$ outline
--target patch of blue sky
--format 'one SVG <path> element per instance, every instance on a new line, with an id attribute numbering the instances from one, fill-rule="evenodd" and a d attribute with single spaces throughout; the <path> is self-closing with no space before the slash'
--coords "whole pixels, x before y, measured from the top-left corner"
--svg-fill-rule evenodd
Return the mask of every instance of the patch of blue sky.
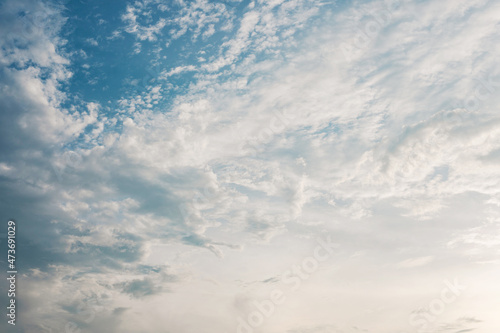
<path id="1" fill-rule="evenodd" d="M 160 80 L 154 76 L 180 66 L 201 64 L 200 58 L 213 58 L 219 55 L 219 44 L 235 31 L 217 31 L 210 37 L 193 39 L 193 33 L 189 32 L 174 40 L 169 34 L 169 26 L 164 27 L 156 36 L 156 40 L 141 40 L 134 35 L 123 30 L 124 23 L 120 18 L 126 10 L 126 3 L 113 1 L 97 7 L 90 1 L 85 3 L 79 2 L 72 2 L 68 4 L 69 19 L 66 25 L 67 32 L 65 37 L 68 41 L 65 46 L 67 52 L 72 54 L 72 64 L 71 69 L 73 76 L 64 90 L 80 96 L 82 100 L 93 101 L 103 105 L 115 104 L 121 98 L 130 98 L 147 90 L 149 85 Z M 177 90 L 169 96 L 164 96 L 166 100 L 171 100 L 176 93 L 183 92 L 193 80 L 193 72 L 185 72 L 168 78 L 167 83 L 172 84 Z M 173 19 L 175 8 L 165 11 L 151 11 L 146 21 L 153 24 L 163 17 L 166 21 Z M 70 99 L 67 106 L 75 101 Z"/>

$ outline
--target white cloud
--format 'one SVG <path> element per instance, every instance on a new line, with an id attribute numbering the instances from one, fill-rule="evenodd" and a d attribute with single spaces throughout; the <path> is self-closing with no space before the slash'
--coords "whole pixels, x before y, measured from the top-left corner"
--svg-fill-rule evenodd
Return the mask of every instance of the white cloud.
<path id="1" fill-rule="evenodd" d="M 399 263 L 398 266 L 404 268 L 410 268 L 422 266 L 427 264 L 433 261 L 434 258 L 431 256 L 427 256 L 425 257 L 413 258 L 407 259 Z"/>
<path id="2" fill-rule="evenodd" d="M 86 42 L 89 44 L 93 46 L 97 46 L 99 45 L 97 41 L 98 40 L 96 40 L 93 38 L 88 38 L 87 37 Z"/>

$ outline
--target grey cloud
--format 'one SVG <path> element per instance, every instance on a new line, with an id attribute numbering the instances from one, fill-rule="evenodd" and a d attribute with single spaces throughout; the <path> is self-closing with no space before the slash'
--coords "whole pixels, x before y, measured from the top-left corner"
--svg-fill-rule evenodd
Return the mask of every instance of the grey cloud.
<path id="1" fill-rule="evenodd" d="M 156 284 L 153 280 L 148 278 L 141 279 L 137 279 L 117 286 L 122 287 L 122 291 L 126 293 L 131 295 L 136 298 L 140 298 L 161 293 L 163 291 L 163 287 Z"/>
<path id="2" fill-rule="evenodd" d="M 170 292 L 168 285 L 169 284 L 181 281 L 183 277 L 169 273 L 165 267 L 152 268 L 152 270 L 141 279 L 135 279 L 115 284 L 114 287 L 119 289 L 123 292 L 135 298 L 143 298 L 149 296 L 157 295 L 166 292 Z"/>

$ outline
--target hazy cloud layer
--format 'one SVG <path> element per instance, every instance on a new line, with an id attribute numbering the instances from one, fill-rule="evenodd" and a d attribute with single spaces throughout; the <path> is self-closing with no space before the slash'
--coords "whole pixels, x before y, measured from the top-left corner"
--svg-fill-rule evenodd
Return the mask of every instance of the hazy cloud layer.
<path id="1" fill-rule="evenodd" d="M 493 1 L 337 1 L 273 0 L 266 1 L 152 0 L 119 3 L 6 0 L 0 6 L 0 210 L 2 219 L 15 218 L 19 227 L 19 320 L 15 332 L 215 332 L 236 332 L 243 319 L 253 332 L 279 333 L 368 332 L 416 332 L 425 328 L 440 332 L 493 332 L 497 326 L 500 201 L 500 72 L 498 67 L 500 3 Z M 269 299 L 273 290 L 282 291 L 284 299 L 261 324 L 251 325 L 250 315 Z M 330 235 L 338 245 L 325 261 L 317 260 L 318 240 Z"/>

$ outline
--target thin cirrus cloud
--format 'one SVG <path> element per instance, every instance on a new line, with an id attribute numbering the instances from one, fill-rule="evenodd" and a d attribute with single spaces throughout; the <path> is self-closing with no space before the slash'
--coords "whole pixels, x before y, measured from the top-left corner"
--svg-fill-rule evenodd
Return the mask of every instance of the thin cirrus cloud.
<path id="1" fill-rule="evenodd" d="M 352 3 L 329 1 L 139 1 L 116 4 L 25 1 L 4 1 L 0 7 L 1 201 L 2 219 L 18 220 L 23 292 L 19 295 L 22 317 L 15 329 L 20 332 L 47 332 L 74 329 L 91 332 L 235 332 L 276 288 L 283 292 L 285 301 L 258 325 L 250 326 L 255 332 L 411 332 L 423 326 L 444 332 L 490 331 L 498 326 L 494 304 L 498 272 L 498 246 L 500 119 L 498 115 L 500 76 L 497 63 L 500 7 L 496 1 L 360 1 Z M 330 234 L 338 246 L 330 257 L 292 289 L 286 273 L 313 256 L 317 239 Z M 467 287 L 449 303 L 440 300 L 445 281 L 457 281 Z M 444 303 L 443 311 L 431 312 L 440 301 Z"/>

